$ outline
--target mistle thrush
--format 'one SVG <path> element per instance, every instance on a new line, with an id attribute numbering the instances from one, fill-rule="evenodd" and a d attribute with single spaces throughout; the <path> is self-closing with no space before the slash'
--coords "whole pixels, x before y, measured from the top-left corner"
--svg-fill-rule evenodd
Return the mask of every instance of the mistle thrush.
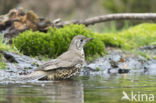
<path id="1" fill-rule="evenodd" d="M 21 78 L 24 80 L 32 80 L 46 78 L 49 80 L 56 80 L 67 79 L 72 77 L 78 73 L 79 73 L 85 61 L 85 57 L 83 48 L 86 43 L 91 40 L 92 40 L 92 38 L 88 38 L 82 35 L 78 35 L 74 37 L 71 42 L 70 45 L 69 49 L 57 58 L 50 61 L 42 65 L 35 70 L 37 71 L 35 71 L 30 74 L 26 75 L 23 77 Z"/>

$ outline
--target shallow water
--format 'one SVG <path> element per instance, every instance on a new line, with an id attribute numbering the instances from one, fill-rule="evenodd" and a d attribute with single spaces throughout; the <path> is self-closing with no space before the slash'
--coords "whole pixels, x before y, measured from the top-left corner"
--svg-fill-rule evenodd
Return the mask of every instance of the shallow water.
<path id="1" fill-rule="evenodd" d="M 156 93 L 156 76 L 144 75 L 137 76 L 128 74 L 124 74 L 122 75 L 111 75 L 108 77 L 99 76 L 81 77 L 75 80 L 57 81 L 54 82 L 50 81 L 44 81 L 36 82 L 38 81 L 23 83 L 25 82 L 21 83 L 16 82 L 16 83 L 4 81 L 0 83 L 0 103 L 85 103 L 123 103 L 121 102 L 127 103 L 127 102 L 131 103 L 132 101 L 131 97 L 130 97 L 132 92 L 137 95 L 136 96 L 137 102 L 139 99 L 142 100 L 139 96 L 141 97 L 142 94 L 147 94 L 148 98 L 147 101 L 146 100 L 146 98 L 143 98 L 143 101 L 144 102 L 150 102 L 149 100 L 150 94 L 154 95 L 155 97 Z M 123 95 L 123 91 L 126 92 L 130 99 L 131 100 L 121 100 L 121 99 Z M 133 102 L 136 102 L 134 99 Z"/>

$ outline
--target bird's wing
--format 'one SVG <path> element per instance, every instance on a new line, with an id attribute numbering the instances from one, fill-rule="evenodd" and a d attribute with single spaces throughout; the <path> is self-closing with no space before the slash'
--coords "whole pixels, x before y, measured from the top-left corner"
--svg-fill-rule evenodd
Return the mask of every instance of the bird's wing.
<path id="1" fill-rule="evenodd" d="M 77 56 L 73 56 L 71 52 L 67 52 L 65 53 L 56 59 L 55 59 L 44 64 L 39 67 L 38 70 L 40 70 L 47 71 L 56 69 L 61 68 L 68 68 L 69 66 L 69 68 L 74 66 L 79 63 L 82 64 L 83 60 L 79 58 L 81 57 Z M 71 55 L 68 55 L 69 54 Z"/>
<path id="2" fill-rule="evenodd" d="M 52 60 L 47 62 L 41 65 L 37 68 L 35 69 L 36 71 L 40 70 L 44 70 L 44 68 L 50 66 L 51 65 L 55 65 L 56 63 L 56 59 L 54 59 Z M 54 66 L 53 68 L 55 68 Z"/>
<path id="3" fill-rule="evenodd" d="M 59 61 L 54 64 L 56 65 L 50 65 L 43 68 L 44 71 L 47 71 L 60 68 L 68 68 L 72 67 L 81 62 L 83 61 L 79 60 L 75 60 L 71 61 L 73 62 L 69 61 L 65 60 L 67 61 Z"/>

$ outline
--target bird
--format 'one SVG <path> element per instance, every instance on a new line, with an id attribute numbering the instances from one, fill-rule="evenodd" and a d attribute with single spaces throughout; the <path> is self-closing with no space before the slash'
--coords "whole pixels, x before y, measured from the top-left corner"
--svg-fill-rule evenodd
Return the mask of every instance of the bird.
<path id="1" fill-rule="evenodd" d="M 85 44 L 93 39 L 94 38 L 87 38 L 87 37 L 80 34 L 81 35 L 74 36 L 67 51 L 65 52 L 61 55 L 55 59 L 49 61 L 41 65 L 33 72 L 27 75 L 25 75 L 20 79 L 23 80 L 40 80 L 44 79 L 49 80 L 62 80 L 71 78 L 78 74 L 80 74 L 79 73 L 85 62 L 85 58 L 84 49 L 83 49 Z"/>

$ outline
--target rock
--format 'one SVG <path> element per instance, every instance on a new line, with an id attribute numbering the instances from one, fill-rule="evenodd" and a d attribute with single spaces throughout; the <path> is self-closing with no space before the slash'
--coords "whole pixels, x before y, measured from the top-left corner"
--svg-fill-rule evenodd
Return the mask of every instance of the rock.
<path id="1" fill-rule="evenodd" d="M 119 74 L 128 73 L 129 73 L 130 70 L 128 69 L 119 69 L 118 72 Z"/>
<path id="2" fill-rule="evenodd" d="M 9 75 L 8 77 L 9 73 L 5 71 L 0 69 L 0 81 L 5 79 L 5 78 L 9 77 Z"/>
<path id="3" fill-rule="evenodd" d="M 156 75 L 156 60 L 149 60 L 145 65 L 144 69 L 146 74 L 151 75 Z"/>
<path id="4" fill-rule="evenodd" d="M 149 58 L 151 58 L 156 57 L 156 42 L 153 42 L 153 44 L 146 46 L 144 46 L 138 49 L 139 50 L 140 50 L 146 53 L 147 55 L 148 53 Z"/>
<path id="5" fill-rule="evenodd" d="M 136 56 L 132 54 L 126 53 L 121 51 L 111 50 L 113 51 L 109 51 L 107 55 L 103 57 L 101 57 L 97 59 L 93 62 L 85 66 L 88 68 L 91 68 L 89 69 L 84 68 L 82 72 L 81 71 L 81 75 L 100 75 L 102 76 L 107 75 L 107 76 L 111 74 L 118 74 L 129 73 L 133 75 L 135 74 L 139 75 L 144 74 L 142 73 L 156 75 L 156 60 L 149 60 L 141 56 Z M 99 71 L 96 71 L 97 68 L 100 68 Z"/>
<path id="6" fill-rule="evenodd" d="M 156 45 L 147 45 L 149 46 L 144 46 L 139 49 L 143 50 L 145 49 L 148 50 L 156 49 Z"/>
<path id="7" fill-rule="evenodd" d="M 118 69 L 116 68 L 114 69 L 113 67 L 112 69 L 108 69 L 108 73 L 111 74 L 117 74 L 118 73 Z"/>
<path id="8" fill-rule="evenodd" d="M 89 76 L 91 77 L 96 75 L 108 78 L 109 77 L 112 75 L 118 75 L 128 73 L 131 75 L 142 75 L 143 73 L 145 74 L 152 75 L 156 75 L 156 60 L 147 60 L 146 58 L 139 56 L 138 57 L 133 55 L 127 54 L 123 52 L 118 53 L 115 51 L 110 52 L 109 50 L 109 54 L 102 57 L 97 58 L 96 60 L 91 63 L 85 65 L 83 69 L 81 70 L 80 75 L 81 76 Z M 2 76 L 4 77 L 0 79 L 1 80 L 8 77 L 9 78 L 27 74 L 33 71 L 42 63 L 44 62 L 42 60 L 42 62 L 34 58 L 33 58 L 23 55 L 2 51 L 4 52 L 2 52 L 7 61 L 7 66 L 5 71 L 1 70 L 0 71 L 0 77 Z M 117 66 L 112 65 L 112 60 L 116 65 Z"/>
<path id="9" fill-rule="evenodd" d="M 27 73 L 25 72 L 30 72 L 34 70 L 34 69 L 38 67 L 39 64 L 41 64 L 41 61 L 38 60 L 24 55 L 14 54 L 16 53 L 6 52 L 4 51 L 2 52 L 4 56 L 8 62 L 7 63 L 6 71 L 10 72 L 19 73 L 21 74 L 23 72 Z"/>

